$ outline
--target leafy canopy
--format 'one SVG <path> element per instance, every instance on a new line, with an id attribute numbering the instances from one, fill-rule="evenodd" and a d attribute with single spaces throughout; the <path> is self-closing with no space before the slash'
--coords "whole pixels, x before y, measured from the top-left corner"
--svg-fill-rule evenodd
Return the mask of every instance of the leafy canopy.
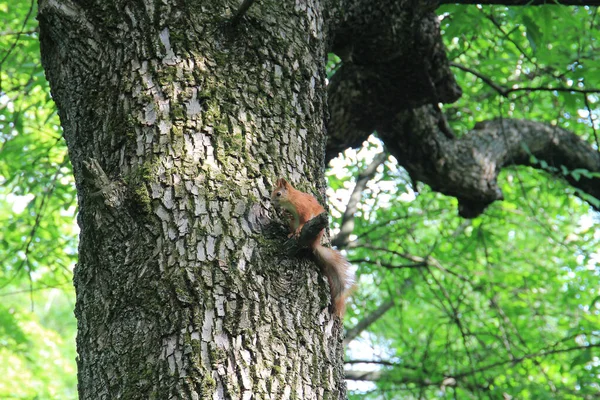
<path id="1" fill-rule="evenodd" d="M 481 217 L 471 220 L 458 219 L 455 200 L 432 192 L 427 186 L 417 185 L 391 159 L 382 164 L 356 216 L 354 236 L 348 250 L 349 258 L 358 267 L 359 289 L 350 308 L 349 327 L 392 300 L 395 305 L 348 346 L 348 368 L 375 382 L 351 382 L 352 398 L 467 398 L 572 399 L 591 398 L 600 395 L 600 289 L 599 218 L 571 187 L 551 176 L 551 167 L 532 158 L 535 168 L 506 168 L 499 178 L 506 200 L 492 204 Z M 598 146 L 600 76 L 597 27 L 600 22 L 595 8 L 555 6 L 541 7 L 468 6 L 446 5 L 438 10 L 449 57 L 465 95 L 457 103 L 443 106 L 454 132 L 465 134 L 476 122 L 497 118 L 523 118 L 553 123 L 573 131 L 592 144 Z M 358 154 L 347 158 L 342 172 L 338 169 L 330 174 L 331 198 L 341 198 L 378 149 L 368 142 Z M 586 174 L 591 172 L 560 170 L 564 174 Z M 372 354 L 364 356 L 367 347 Z"/>

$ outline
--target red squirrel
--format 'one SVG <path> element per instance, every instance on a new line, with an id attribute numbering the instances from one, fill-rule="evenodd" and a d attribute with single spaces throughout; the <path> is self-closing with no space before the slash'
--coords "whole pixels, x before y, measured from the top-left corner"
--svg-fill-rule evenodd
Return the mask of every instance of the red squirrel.
<path id="1" fill-rule="evenodd" d="M 321 245 L 321 239 L 324 234 L 323 228 L 310 245 L 317 262 L 321 267 L 328 280 L 330 287 L 332 305 L 334 313 L 339 317 L 343 317 L 348 289 L 353 285 L 353 276 L 348 261 L 337 251 Z M 276 181 L 276 186 L 271 195 L 272 202 L 277 207 L 281 207 L 290 213 L 290 237 L 299 235 L 305 223 L 326 211 L 312 195 L 297 190 L 284 179 L 280 178 Z"/>

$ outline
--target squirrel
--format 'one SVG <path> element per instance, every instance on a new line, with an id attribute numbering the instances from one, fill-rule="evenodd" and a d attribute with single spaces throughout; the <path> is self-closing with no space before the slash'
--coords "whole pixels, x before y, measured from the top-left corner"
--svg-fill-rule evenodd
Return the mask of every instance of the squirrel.
<path id="1" fill-rule="evenodd" d="M 342 319 L 345 310 L 345 303 L 354 279 L 348 262 L 340 252 L 322 245 L 321 240 L 324 234 L 323 228 L 310 245 L 317 262 L 321 267 L 329 282 L 333 312 Z M 324 212 L 324 208 L 312 195 L 297 190 L 284 179 L 280 178 L 276 181 L 276 185 L 271 195 L 271 199 L 275 207 L 282 208 L 290 213 L 290 236 L 298 237 L 305 223 Z"/>

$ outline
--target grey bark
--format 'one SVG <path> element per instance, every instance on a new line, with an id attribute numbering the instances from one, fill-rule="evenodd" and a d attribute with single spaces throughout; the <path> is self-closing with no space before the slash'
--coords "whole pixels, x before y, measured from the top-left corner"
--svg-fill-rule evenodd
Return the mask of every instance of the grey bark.
<path id="1" fill-rule="evenodd" d="M 75 3 L 69 0 L 39 0 L 39 17 L 43 62 L 61 118 L 78 189 L 80 237 L 79 262 L 75 271 L 79 394 L 80 399 L 153 399 L 345 398 L 341 326 L 329 313 L 329 290 L 316 265 L 303 253 L 291 257 L 284 251 L 285 229 L 268 218 L 273 216 L 269 201 L 272 182 L 284 176 L 305 191 L 323 188 L 325 31 L 320 1 L 256 3 L 233 26 L 230 22 L 240 2 L 144 1 L 132 3 L 101 0 Z"/>
<path id="2" fill-rule="evenodd" d="M 465 217 L 474 217 L 480 214 L 490 203 L 504 198 L 496 180 L 503 167 L 510 165 L 528 165 L 545 170 L 568 181 L 571 185 L 595 197 L 600 198 L 599 178 L 574 177 L 570 172 L 579 168 L 591 171 L 600 171 L 600 154 L 575 134 L 564 129 L 544 123 L 522 120 L 496 120 L 479 123 L 473 130 L 459 139 L 448 139 L 438 128 L 437 111 L 425 106 L 418 109 L 398 113 L 393 124 L 386 129 L 379 130 L 391 153 L 397 157 L 414 179 L 425 182 L 435 190 L 457 198 L 459 202 L 459 214 Z M 544 160 L 549 167 L 544 166 L 532 160 Z"/>

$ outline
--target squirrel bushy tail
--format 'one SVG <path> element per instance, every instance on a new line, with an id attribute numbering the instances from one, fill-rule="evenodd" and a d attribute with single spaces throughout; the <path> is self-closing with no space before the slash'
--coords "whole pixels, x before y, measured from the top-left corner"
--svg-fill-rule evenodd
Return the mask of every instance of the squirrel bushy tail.
<path id="1" fill-rule="evenodd" d="M 317 262 L 320 266 L 328 280 L 330 287 L 333 312 L 341 318 L 345 310 L 345 302 L 354 281 L 349 262 L 337 251 L 321 245 L 321 239 L 324 234 L 323 228 L 310 246 L 313 251 Z M 283 208 L 290 216 L 289 223 L 290 233 L 289 237 L 293 236 L 298 237 L 305 223 L 326 211 L 312 195 L 297 190 L 284 179 L 279 178 L 270 197 L 275 206 Z"/>
<path id="2" fill-rule="evenodd" d="M 322 246 L 319 242 L 314 242 L 312 248 L 316 260 L 323 270 L 324 275 L 328 278 L 331 294 L 331 299 L 334 313 L 341 318 L 345 311 L 345 304 L 349 289 L 353 283 L 353 275 L 350 269 L 350 264 L 341 253 L 336 250 Z"/>

